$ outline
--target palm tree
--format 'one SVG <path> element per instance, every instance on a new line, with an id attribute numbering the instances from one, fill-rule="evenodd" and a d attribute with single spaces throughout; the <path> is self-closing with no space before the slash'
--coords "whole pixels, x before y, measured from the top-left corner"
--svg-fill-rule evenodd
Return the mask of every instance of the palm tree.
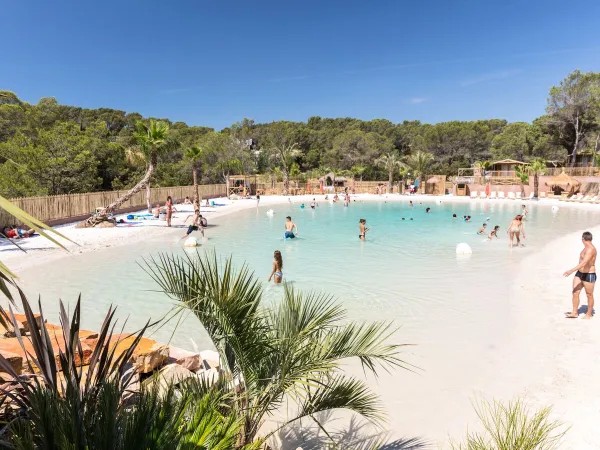
<path id="1" fill-rule="evenodd" d="M 534 177 L 534 197 L 538 199 L 539 189 L 539 176 L 545 174 L 547 167 L 547 161 L 542 158 L 536 158 L 530 163 L 529 167 L 530 173 L 532 173 Z"/>
<path id="2" fill-rule="evenodd" d="M 298 406 L 292 417 L 263 437 L 267 439 L 282 428 L 302 418 L 310 418 L 322 427 L 317 418 L 318 413 L 342 408 L 355 412 L 372 421 L 379 422 L 382 418 L 379 399 L 362 380 L 349 376 L 340 370 L 342 362 L 354 358 L 360 360 L 364 369 L 376 375 L 380 367 L 407 366 L 398 357 L 398 345 L 386 343 L 394 330 L 387 323 L 359 324 L 347 323 L 345 311 L 327 295 L 303 294 L 286 285 L 283 294 L 283 299 L 274 306 L 264 306 L 262 283 L 245 266 L 239 271 L 234 271 L 230 258 L 220 265 L 216 255 L 209 256 L 198 253 L 195 257 L 164 254 L 147 262 L 146 269 L 168 296 L 176 301 L 179 308 L 192 312 L 199 320 L 211 339 L 221 358 L 222 375 L 232 388 L 232 406 L 243 419 L 243 427 L 237 446 L 252 443 L 265 420 L 283 407 L 286 401 L 293 400 Z"/>
<path id="3" fill-rule="evenodd" d="M 393 178 L 394 173 L 404 165 L 404 164 L 400 159 L 395 153 L 388 153 L 383 155 L 379 158 L 375 160 L 375 165 L 379 166 L 388 172 L 388 189 L 390 193 L 392 192 Z"/>
<path id="4" fill-rule="evenodd" d="M 300 154 L 297 143 L 290 144 L 286 143 L 281 143 L 272 147 L 272 158 L 279 161 L 283 173 L 284 183 L 283 195 L 287 195 L 289 190 L 290 176 L 290 171 L 295 160 Z"/>
<path id="5" fill-rule="evenodd" d="M 419 178 L 424 175 L 427 169 L 433 159 L 434 159 L 433 154 L 419 150 L 414 153 L 408 156 L 404 159 L 406 164 L 414 174 L 415 178 Z"/>
<path id="6" fill-rule="evenodd" d="M 130 160 L 143 160 L 146 164 L 146 171 L 144 176 L 132 189 L 102 210 L 93 215 L 85 222 L 87 226 L 94 226 L 101 222 L 106 221 L 109 215 L 146 186 L 146 196 L 148 211 L 151 212 L 151 185 L 150 181 L 157 166 L 160 153 L 174 143 L 169 138 L 169 124 L 163 121 L 150 120 L 149 125 L 138 120 L 134 137 L 138 146 L 127 149 L 127 155 Z"/>
<path id="7" fill-rule="evenodd" d="M 525 184 L 529 184 L 529 180 L 530 168 L 528 165 L 516 165 L 515 167 L 515 171 L 516 177 L 520 179 L 521 193 L 523 198 L 524 197 L 526 196 L 525 191 L 525 187 L 524 189 Z"/>
<path id="8" fill-rule="evenodd" d="M 195 196 L 194 199 L 194 204 L 198 203 L 199 206 L 200 198 L 198 184 L 198 171 L 201 167 L 201 162 L 203 158 L 203 150 L 197 146 L 193 146 L 185 150 L 184 157 L 189 160 L 192 164 L 193 174 L 193 180 Z"/>

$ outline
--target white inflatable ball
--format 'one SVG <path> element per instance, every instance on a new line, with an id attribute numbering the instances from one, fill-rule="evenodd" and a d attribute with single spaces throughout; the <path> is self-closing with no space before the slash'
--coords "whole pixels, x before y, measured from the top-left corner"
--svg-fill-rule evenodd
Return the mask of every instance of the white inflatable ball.
<path id="1" fill-rule="evenodd" d="M 194 237 L 190 237 L 185 240 L 184 245 L 186 247 L 195 247 L 199 245 L 198 240 Z"/>
<path id="2" fill-rule="evenodd" d="M 470 246 L 466 243 L 458 243 L 456 247 L 456 254 L 472 254 L 472 250 Z"/>
<path id="3" fill-rule="evenodd" d="M 556 213 L 557 212 L 559 211 L 559 207 L 557 206 L 552 206 L 552 212 Z"/>

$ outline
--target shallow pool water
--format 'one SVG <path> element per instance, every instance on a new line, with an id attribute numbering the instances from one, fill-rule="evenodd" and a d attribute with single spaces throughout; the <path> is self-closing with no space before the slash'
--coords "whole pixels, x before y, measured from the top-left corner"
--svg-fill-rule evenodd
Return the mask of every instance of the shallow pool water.
<path id="1" fill-rule="evenodd" d="M 402 327 L 401 338 L 411 340 L 411 336 L 423 338 L 428 328 L 441 326 L 448 331 L 480 333 L 479 326 L 461 330 L 460 316 L 466 314 L 506 314 L 501 302 L 490 301 L 507 294 L 511 271 L 523 257 L 561 234 L 597 223 L 595 212 L 562 208 L 555 214 L 548 205 L 528 204 L 529 214 L 525 223 L 526 236 L 524 248 L 509 250 L 506 229 L 512 217 L 521 211 L 521 203 L 510 201 L 491 201 L 483 203 L 416 202 L 412 208 L 407 202 L 356 202 L 345 208 L 341 203 L 320 202 L 315 210 L 294 203 L 241 211 L 215 220 L 208 229 L 200 251 L 215 250 L 220 257 L 232 256 L 237 265 L 246 263 L 264 283 L 266 299 L 276 300 L 282 291 L 266 281 L 271 269 L 274 249 L 282 252 L 284 264 L 284 279 L 299 289 L 324 291 L 335 295 L 347 308 L 351 319 L 393 320 Z M 184 230 L 178 229 L 160 238 L 125 246 L 71 256 L 48 265 L 24 271 L 20 274 L 27 293 L 33 297 L 40 293 L 46 313 L 52 321 L 57 319 L 57 298 L 73 303 L 81 291 L 83 301 L 84 327 L 98 328 L 109 305 L 118 305 L 121 319 L 128 318 L 128 329 L 136 329 L 150 318 L 156 319 L 168 311 L 171 305 L 142 267 L 143 259 L 161 252 L 184 253 L 180 238 Z M 186 347 L 192 347 L 191 339 L 202 349 L 209 344 L 194 318 L 180 322 L 174 336 L 172 323 L 155 332 L 155 338 Z M 283 240 L 284 220 L 290 214 L 300 230 L 298 240 Z M 475 231 L 484 223 L 501 226 L 499 239 L 490 242 Z M 473 250 L 471 257 L 458 257 L 455 252 L 456 243 L 467 242 Z M 370 229 L 365 242 L 358 240 L 359 218 L 365 218 Z M 471 224 L 460 220 L 463 215 L 472 215 Z M 482 320 L 482 328 L 502 322 L 496 319 L 491 325 Z M 274 210 L 272 217 L 266 213 L 269 208 Z M 454 212 L 460 219 L 451 219 Z"/>
<path id="2" fill-rule="evenodd" d="M 516 319 L 509 306 L 509 295 L 514 295 L 513 280 L 517 270 L 528 271 L 521 261 L 560 235 L 594 226 L 599 218 L 597 211 L 562 207 L 555 213 L 548 204 L 528 203 L 525 248 L 509 249 L 506 227 L 521 208 L 521 202 L 499 201 L 451 203 L 431 200 L 409 206 L 407 200 L 391 202 L 363 201 L 348 206 L 320 201 L 317 209 L 301 208 L 299 203 L 248 209 L 212 220 L 208 212 L 209 227 L 199 252 L 215 250 L 220 257 L 232 256 L 237 266 L 247 263 L 264 285 L 266 302 L 278 302 L 283 290 L 266 281 L 271 269 L 274 249 L 282 251 L 284 279 L 298 289 L 331 293 L 347 308 L 349 320 L 393 321 L 398 330 L 392 338 L 396 343 L 416 344 L 403 349 L 402 358 L 419 368 L 412 372 L 397 370 L 370 381 L 374 389 L 382 394 L 384 406 L 390 412 L 388 425 L 394 436 L 423 436 L 440 440 L 463 433 L 467 423 L 475 420 L 470 403 L 474 393 L 522 395 L 528 385 L 522 372 L 527 367 L 512 367 L 513 357 L 522 346 L 536 343 L 513 339 L 510 333 Z M 132 331 L 142 326 L 149 318 L 156 319 L 167 313 L 172 305 L 140 265 L 147 258 L 160 252 L 185 253 L 180 238 L 186 230 L 175 229 L 158 238 L 125 246 L 74 255 L 19 273 L 25 290 L 33 299 L 40 292 L 46 313 L 51 321 L 58 322 L 58 297 L 72 304 L 81 291 L 83 302 L 83 326 L 89 329 L 98 329 L 110 304 L 118 306 L 118 317 L 128 320 L 127 329 Z M 153 332 L 152 338 L 187 348 L 208 348 L 210 344 L 196 318 L 189 316 L 182 321 L 174 321 Z M 300 229 L 299 239 L 283 241 L 284 220 L 290 214 Z M 490 227 L 500 225 L 499 239 L 490 242 L 475 233 L 484 222 Z M 359 218 L 365 218 L 370 229 L 365 243 L 358 240 Z M 457 243 L 467 243 L 472 247 L 473 255 L 458 257 L 455 250 Z M 471 224 L 451 217 L 453 213 L 472 216 Z M 359 367 L 350 365 L 347 370 L 363 375 Z M 573 266 L 574 261 L 565 261 L 565 269 Z M 561 273 L 543 275 L 560 278 Z M 272 207 L 274 215 L 266 215 Z"/>

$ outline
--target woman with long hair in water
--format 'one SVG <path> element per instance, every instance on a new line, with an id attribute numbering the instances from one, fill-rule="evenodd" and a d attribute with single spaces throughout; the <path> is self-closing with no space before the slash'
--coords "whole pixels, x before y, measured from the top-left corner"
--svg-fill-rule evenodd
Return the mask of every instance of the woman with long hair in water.
<path id="1" fill-rule="evenodd" d="M 274 283 L 279 285 L 282 281 L 283 275 L 282 271 L 283 265 L 281 252 L 277 249 L 274 253 L 274 260 L 271 274 L 268 279 L 269 283 L 273 277 L 274 279 Z"/>

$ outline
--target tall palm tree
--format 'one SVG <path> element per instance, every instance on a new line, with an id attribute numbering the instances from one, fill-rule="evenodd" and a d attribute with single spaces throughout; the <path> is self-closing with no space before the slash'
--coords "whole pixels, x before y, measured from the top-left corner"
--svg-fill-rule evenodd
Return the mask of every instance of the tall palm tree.
<path id="1" fill-rule="evenodd" d="M 525 184 L 529 184 L 530 167 L 527 165 L 519 165 L 515 166 L 515 173 L 520 182 L 522 198 L 526 196 L 525 191 L 525 187 L 524 189 Z"/>
<path id="2" fill-rule="evenodd" d="M 547 161 L 542 158 L 536 158 L 530 163 L 529 167 L 530 173 L 532 173 L 534 177 L 534 197 L 538 199 L 539 191 L 539 176 L 545 174 L 547 167 Z"/>
<path id="3" fill-rule="evenodd" d="M 405 163 L 410 169 L 413 173 L 416 178 L 420 179 L 425 173 L 428 167 L 434 158 L 432 154 L 424 151 L 419 150 L 414 153 L 409 155 L 405 158 Z"/>
<path id="4" fill-rule="evenodd" d="M 281 143 L 272 147 L 272 158 L 279 162 L 283 173 L 284 188 L 282 194 L 287 195 L 289 191 L 290 177 L 290 173 L 292 166 L 296 159 L 301 154 L 297 143 L 290 144 L 288 143 Z"/>
<path id="5" fill-rule="evenodd" d="M 145 187 L 146 187 L 146 198 L 148 210 L 151 213 L 151 179 L 156 169 L 160 153 L 174 143 L 169 138 L 169 124 L 163 121 L 150 120 L 148 124 L 142 121 L 137 121 L 136 130 L 134 137 L 138 146 L 127 149 L 128 159 L 136 159 L 144 161 L 146 165 L 146 171 L 144 177 L 132 188 L 125 194 L 109 205 L 86 220 L 87 226 L 93 226 L 108 219 L 109 214 L 116 210 L 124 203 Z"/>
<path id="6" fill-rule="evenodd" d="M 388 153 L 383 155 L 379 158 L 375 160 L 375 165 L 379 166 L 388 172 L 388 189 L 391 194 L 393 187 L 393 177 L 395 172 L 399 169 L 405 165 L 400 159 L 398 155 L 394 153 Z"/>
<path id="7" fill-rule="evenodd" d="M 215 254 L 201 256 L 198 252 L 196 256 L 165 254 L 147 262 L 146 269 L 168 296 L 176 301 L 182 311 L 190 311 L 197 317 L 211 339 L 221 358 L 222 375 L 232 388 L 233 400 L 232 407 L 245 419 L 238 445 L 250 444 L 258 435 L 262 422 L 283 407 L 286 401 L 293 400 L 298 406 L 290 419 L 281 424 L 264 437 L 266 439 L 284 427 L 304 417 L 309 418 L 318 423 L 317 413 L 341 408 L 353 411 L 377 423 L 382 419 L 379 399 L 362 380 L 349 376 L 340 370 L 342 362 L 351 359 L 359 359 L 364 369 L 376 375 L 381 367 L 407 366 L 398 357 L 398 346 L 387 342 L 394 330 L 386 323 L 358 324 L 346 322 L 346 312 L 327 295 L 303 294 L 286 285 L 281 302 L 273 306 L 264 305 L 262 284 L 245 266 L 239 271 L 234 271 L 230 258 L 220 265 Z M 243 389 L 233 388 L 242 385 Z"/>
<path id="8" fill-rule="evenodd" d="M 200 201 L 200 197 L 198 185 L 198 172 L 201 168 L 201 163 L 204 156 L 203 150 L 197 146 L 193 146 L 185 150 L 184 157 L 192 163 L 193 175 L 194 193 L 195 191 L 194 204 L 201 202 Z"/>

